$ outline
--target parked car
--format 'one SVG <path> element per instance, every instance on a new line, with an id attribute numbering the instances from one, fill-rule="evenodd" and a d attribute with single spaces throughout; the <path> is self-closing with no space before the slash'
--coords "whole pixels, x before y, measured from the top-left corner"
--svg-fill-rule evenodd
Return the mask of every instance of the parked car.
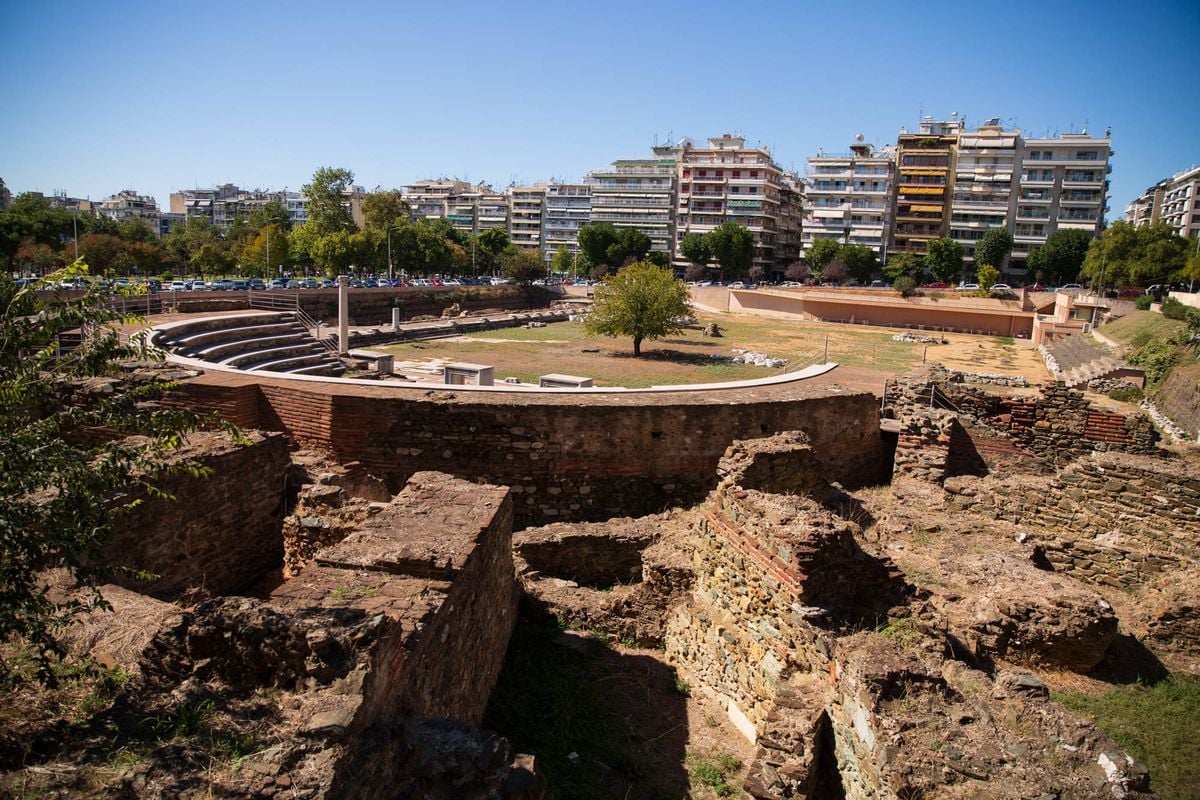
<path id="1" fill-rule="evenodd" d="M 286 289 L 288 281 L 280 278 L 281 279 L 273 279 L 267 286 L 268 289 L 273 290 L 279 290 Z"/>
<path id="2" fill-rule="evenodd" d="M 247 281 L 248 287 L 250 290 L 259 291 L 263 291 L 267 290 L 267 286 L 263 280 L 259 278 L 252 278 Z"/>
<path id="3" fill-rule="evenodd" d="M 329 278 L 324 278 L 320 283 L 320 288 L 336 288 L 336 283 L 333 279 Z"/>
<path id="4" fill-rule="evenodd" d="M 192 280 L 190 286 L 190 291 L 205 291 L 207 288 L 207 283 L 203 280 Z"/>
<path id="5" fill-rule="evenodd" d="M 188 291 L 192 288 L 189 282 L 181 280 L 175 280 L 170 283 L 168 290 L 173 292 L 184 291 Z"/>
<path id="6" fill-rule="evenodd" d="M 867 288 L 887 288 L 890 286 L 887 282 L 880 280 L 873 280 Z"/>
<path id="7" fill-rule="evenodd" d="M 990 291 L 994 292 L 1001 291 L 1011 291 L 1011 285 L 1004 283 L 997 283 L 991 287 Z"/>
<path id="8" fill-rule="evenodd" d="M 321 287 L 316 280 L 310 278 L 306 278 L 298 282 L 301 289 L 316 289 Z"/>
<path id="9" fill-rule="evenodd" d="M 231 281 L 223 279 L 212 281 L 207 288 L 212 291 L 224 291 L 231 288 Z"/>
<path id="10" fill-rule="evenodd" d="M 1070 283 L 1059 287 L 1058 291 L 1080 291 L 1083 289 L 1082 285 L 1075 283 Z"/>
<path id="11" fill-rule="evenodd" d="M 249 282 L 245 280 L 238 279 L 227 282 L 229 283 L 228 290 L 245 291 L 249 288 Z"/>
<path id="12" fill-rule="evenodd" d="M 943 282 L 936 282 L 928 284 L 927 288 L 934 289 L 947 289 L 947 284 Z"/>
<path id="13" fill-rule="evenodd" d="M 962 284 L 957 288 L 961 291 L 976 291 L 980 289 L 979 284 L 975 283 L 968 283 L 966 284 Z"/>

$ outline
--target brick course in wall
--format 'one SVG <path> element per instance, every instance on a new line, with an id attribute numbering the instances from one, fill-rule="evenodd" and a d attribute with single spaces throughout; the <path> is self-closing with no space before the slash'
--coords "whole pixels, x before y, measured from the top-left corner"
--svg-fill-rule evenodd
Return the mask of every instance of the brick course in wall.
<path id="1" fill-rule="evenodd" d="M 194 434 L 175 458 L 188 458 L 213 471 L 209 477 L 194 477 L 184 473 L 167 476 L 155 484 L 175 500 L 147 496 L 133 515 L 118 518 L 118 532 L 104 550 L 106 560 L 113 565 L 151 572 L 159 577 L 149 583 L 126 575 L 113 576 L 117 583 L 158 598 L 170 598 L 191 587 L 202 587 L 212 594 L 228 594 L 246 591 L 271 570 L 280 567 L 283 556 L 281 530 L 284 500 L 284 478 L 289 465 L 287 438 L 277 433 L 249 432 L 247 445 L 234 444 L 225 434 L 209 433 Z"/>
<path id="2" fill-rule="evenodd" d="M 731 441 L 798 429 L 808 436 L 828 478 L 852 486 L 883 482 L 889 471 L 878 426 L 877 401 L 871 394 L 797 384 L 706 392 L 595 394 L 475 393 L 291 381 L 214 373 L 201 376 L 182 387 L 186 401 L 203 404 L 227 390 L 239 391 L 260 381 L 259 425 L 331 451 L 343 462 L 356 461 L 397 488 L 416 471 L 437 470 L 511 488 L 517 528 L 563 520 L 600 520 L 631 514 L 639 515 L 699 501 L 715 483 L 716 465 Z"/>

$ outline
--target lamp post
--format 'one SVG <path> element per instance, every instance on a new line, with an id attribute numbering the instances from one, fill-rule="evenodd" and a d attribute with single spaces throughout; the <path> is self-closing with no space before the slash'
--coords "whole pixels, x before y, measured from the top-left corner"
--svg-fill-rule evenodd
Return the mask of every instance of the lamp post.
<path id="1" fill-rule="evenodd" d="M 387 227 L 387 252 L 388 274 L 389 283 L 393 278 L 393 267 L 391 245 L 391 238 L 392 226 Z"/>

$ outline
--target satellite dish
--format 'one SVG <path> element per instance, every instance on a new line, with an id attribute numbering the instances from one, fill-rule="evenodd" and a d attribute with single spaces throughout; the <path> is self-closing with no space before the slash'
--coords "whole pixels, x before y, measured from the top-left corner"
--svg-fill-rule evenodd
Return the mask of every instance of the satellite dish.
<path id="1" fill-rule="evenodd" d="M 855 138 L 856 142 L 860 143 L 864 141 L 864 135 L 860 132 L 861 133 L 856 133 Z"/>

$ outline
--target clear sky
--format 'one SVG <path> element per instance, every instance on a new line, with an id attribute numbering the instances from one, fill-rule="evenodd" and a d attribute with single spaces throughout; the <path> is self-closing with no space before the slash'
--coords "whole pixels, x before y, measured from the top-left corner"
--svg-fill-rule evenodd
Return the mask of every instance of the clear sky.
<path id="1" fill-rule="evenodd" d="M 858 131 L 875 144 L 894 142 L 900 127 L 914 128 L 922 111 L 942 119 L 957 110 L 972 126 L 994 115 L 1032 135 L 1112 127 L 1114 150 L 1110 219 L 1152 182 L 1200 162 L 1200 0 L 1121 2 L 826 2 L 518 1 L 388 2 L 56 2 L 0 0 L 0 176 L 14 192 L 59 190 L 97 200 L 126 187 L 156 196 L 164 211 L 171 190 L 229 182 L 245 187 L 298 189 L 319 165 L 348 166 L 367 189 L 453 175 L 496 185 L 556 178 L 574 179 L 617 158 L 642 157 L 656 140 L 741 133 L 752 143 L 768 144 L 783 167 L 801 170 L 818 148 L 843 152 Z"/>

